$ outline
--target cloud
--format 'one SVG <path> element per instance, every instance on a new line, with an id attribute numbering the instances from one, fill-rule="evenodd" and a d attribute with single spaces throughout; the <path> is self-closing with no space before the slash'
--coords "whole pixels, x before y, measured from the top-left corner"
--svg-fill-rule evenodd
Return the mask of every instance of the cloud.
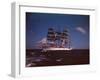
<path id="1" fill-rule="evenodd" d="M 75 29 L 83 34 L 86 34 L 86 30 L 85 29 L 81 27 L 78 27 Z"/>

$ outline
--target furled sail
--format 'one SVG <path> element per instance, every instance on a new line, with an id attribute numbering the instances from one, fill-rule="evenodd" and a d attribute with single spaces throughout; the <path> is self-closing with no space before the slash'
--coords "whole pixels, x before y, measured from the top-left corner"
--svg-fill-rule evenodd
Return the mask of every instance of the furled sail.
<path id="1" fill-rule="evenodd" d="M 53 47 L 62 47 L 63 48 L 67 46 L 65 45 L 67 45 L 69 40 L 67 39 L 69 39 L 68 30 L 66 29 L 63 30 L 63 32 L 57 31 L 56 32 L 53 28 L 49 28 L 48 31 L 47 37 L 48 45 L 51 45 Z"/>

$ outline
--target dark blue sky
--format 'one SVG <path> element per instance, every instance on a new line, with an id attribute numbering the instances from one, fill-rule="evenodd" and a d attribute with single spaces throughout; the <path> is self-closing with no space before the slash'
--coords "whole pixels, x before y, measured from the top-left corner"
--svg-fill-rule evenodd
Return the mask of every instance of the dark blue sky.
<path id="1" fill-rule="evenodd" d="M 43 13 L 33 13 L 27 12 L 26 15 L 26 48 L 29 48 L 27 49 L 31 48 L 31 49 L 35 47 L 33 46 L 37 45 L 35 44 L 47 36 L 47 34 L 48 28 L 52 28 L 51 27 L 55 29 L 56 30 L 62 31 L 62 30 L 66 28 L 70 31 L 69 32 L 71 38 L 71 42 L 72 48 L 77 49 L 88 49 L 89 47 L 89 15 L 79 15 L 69 14 L 71 15 L 67 14 L 59 14 Z"/>

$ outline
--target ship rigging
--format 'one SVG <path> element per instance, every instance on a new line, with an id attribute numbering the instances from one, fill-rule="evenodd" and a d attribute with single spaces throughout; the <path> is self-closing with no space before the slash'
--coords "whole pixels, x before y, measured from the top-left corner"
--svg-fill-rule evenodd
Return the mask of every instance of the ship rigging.
<path id="1" fill-rule="evenodd" d="M 43 51 L 49 51 L 53 50 L 51 51 L 56 50 L 71 50 L 72 49 L 70 43 L 71 45 L 70 37 L 69 33 L 67 29 L 64 29 L 61 33 L 60 31 L 56 31 L 52 28 L 49 28 L 48 31 L 47 36 L 47 40 L 45 44 L 42 44 L 42 47 Z"/>

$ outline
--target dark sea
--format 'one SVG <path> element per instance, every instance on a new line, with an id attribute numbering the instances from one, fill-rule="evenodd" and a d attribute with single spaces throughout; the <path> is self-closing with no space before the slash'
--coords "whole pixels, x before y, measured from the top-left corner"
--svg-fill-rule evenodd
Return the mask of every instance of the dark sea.
<path id="1" fill-rule="evenodd" d="M 80 65 L 89 64 L 90 62 L 89 49 L 75 49 L 68 51 L 58 51 L 60 50 L 56 51 L 52 51 L 42 52 L 42 50 L 40 49 L 27 49 L 26 52 L 26 67 L 35 67 L 50 66 L 55 66 L 70 65 Z"/>

